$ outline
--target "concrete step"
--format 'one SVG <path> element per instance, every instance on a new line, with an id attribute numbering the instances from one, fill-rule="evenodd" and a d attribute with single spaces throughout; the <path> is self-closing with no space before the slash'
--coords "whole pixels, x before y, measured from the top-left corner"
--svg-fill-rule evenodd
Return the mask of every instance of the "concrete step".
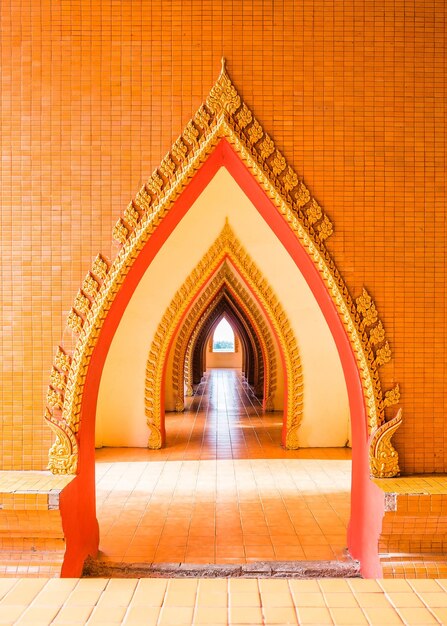
<path id="1" fill-rule="evenodd" d="M 262 561 L 243 564 L 203 564 L 181 563 L 128 563 L 108 561 L 102 561 L 98 559 L 88 559 L 85 564 L 83 573 L 84 577 L 135 578 L 149 578 L 153 577 L 174 578 L 293 578 L 303 579 L 324 578 L 355 578 L 360 577 L 360 567 L 358 561 L 350 559 L 343 561 Z"/>

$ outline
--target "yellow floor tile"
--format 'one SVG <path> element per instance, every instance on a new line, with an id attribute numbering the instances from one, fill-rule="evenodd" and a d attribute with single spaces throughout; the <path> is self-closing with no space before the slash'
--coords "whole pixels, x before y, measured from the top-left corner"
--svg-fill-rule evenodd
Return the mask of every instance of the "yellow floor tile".
<path id="1" fill-rule="evenodd" d="M 294 608 L 290 607 L 291 608 L 279 607 L 268 606 L 263 608 L 264 623 L 267 625 L 274 624 L 279 624 L 283 625 L 288 624 L 297 624 L 298 622 L 296 612 Z"/>

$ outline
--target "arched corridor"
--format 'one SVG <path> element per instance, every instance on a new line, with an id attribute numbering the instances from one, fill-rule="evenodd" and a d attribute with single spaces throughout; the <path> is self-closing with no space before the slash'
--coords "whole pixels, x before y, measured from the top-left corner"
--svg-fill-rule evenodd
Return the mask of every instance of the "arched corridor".
<path id="1" fill-rule="evenodd" d="M 349 560 L 345 551 L 350 496 L 351 452 L 348 448 L 305 449 L 289 452 L 280 447 L 282 413 L 263 413 L 260 402 L 255 398 L 237 370 L 217 369 L 209 371 L 183 414 L 167 414 L 167 447 L 159 450 L 105 448 L 97 451 L 97 509 L 100 528 L 100 559 L 110 563 L 193 563 L 242 564 L 256 561 Z"/>

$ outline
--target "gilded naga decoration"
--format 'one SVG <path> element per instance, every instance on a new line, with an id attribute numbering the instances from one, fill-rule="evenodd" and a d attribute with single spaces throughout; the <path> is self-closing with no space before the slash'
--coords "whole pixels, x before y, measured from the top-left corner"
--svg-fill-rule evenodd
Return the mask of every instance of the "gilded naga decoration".
<path id="1" fill-rule="evenodd" d="M 111 305 L 133 262 L 196 172 L 221 139 L 225 139 L 250 171 L 259 185 L 266 193 L 316 267 L 343 324 L 352 347 L 360 377 L 365 404 L 369 432 L 371 436 L 370 459 L 371 474 L 377 477 L 398 475 L 398 456 L 391 443 L 391 438 L 401 422 L 401 411 L 390 421 L 385 420 L 385 410 L 399 402 L 399 386 L 383 393 L 378 370 L 391 359 L 391 350 L 374 303 L 366 291 L 354 302 L 345 283 L 324 243 L 334 232 L 333 224 L 317 201 L 245 103 L 230 79 L 223 60 L 221 72 L 208 97 L 193 116 L 156 169 L 127 206 L 113 229 L 113 237 L 119 246 L 116 257 L 110 261 L 99 254 L 84 280 L 67 319 L 67 327 L 72 331 L 75 343 L 73 350 L 59 348 L 54 361 L 47 396 L 45 419 L 56 435 L 56 442 L 51 449 L 49 466 L 54 473 L 76 473 L 78 449 L 77 442 L 82 397 L 90 360 L 103 324 Z"/>

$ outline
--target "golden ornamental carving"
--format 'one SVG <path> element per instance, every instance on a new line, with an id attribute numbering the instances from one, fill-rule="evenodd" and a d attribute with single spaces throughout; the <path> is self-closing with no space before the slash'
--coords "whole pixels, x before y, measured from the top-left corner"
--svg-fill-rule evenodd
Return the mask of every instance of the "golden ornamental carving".
<path id="1" fill-rule="evenodd" d="M 150 210 L 150 206 L 152 202 L 152 199 L 147 190 L 145 185 L 143 185 L 138 192 L 135 197 L 135 204 L 141 211 L 145 212 Z M 135 210 L 135 208 L 131 202 L 127 208 L 129 215 L 129 217 L 133 216 L 137 213 L 136 218 L 137 223 L 139 219 L 139 215 Z M 134 225 L 129 222 L 128 223 L 134 226 L 135 228 L 136 224 Z"/>
<path id="2" fill-rule="evenodd" d="M 98 254 L 92 266 L 92 273 L 101 280 L 104 280 L 108 272 L 109 265 L 105 258 L 100 254 Z"/>
<path id="3" fill-rule="evenodd" d="M 259 152 L 260 156 L 264 159 L 266 159 L 274 152 L 275 148 L 274 142 L 272 140 L 268 135 L 269 134 L 265 134 L 265 136 L 263 140 L 259 145 Z"/>
<path id="4" fill-rule="evenodd" d="M 391 442 L 391 438 L 402 423 L 402 409 L 401 408 L 393 419 L 385 423 L 373 432 L 370 443 L 370 452 L 369 454 L 371 475 L 376 478 L 389 478 L 399 475 L 398 454 Z"/>
<path id="5" fill-rule="evenodd" d="M 47 391 L 47 395 L 46 400 L 48 407 L 55 409 L 62 409 L 63 405 L 64 398 L 62 393 L 57 392 L 54 388 L 49 387 Z"/>
<path id="6" fill-rule="evenodd" d="M 156 425 L 152 423 L 148 422 L 150 433 L 147 447 L 151 449 L 157 449 L 161 448 L 162 442 L 162 438 L 160 429 Z"/>
<path id="7" fill-rule="evenodd" d="M 56 436 L 56 440 L 50 449 L 49 456 L 49 463 L 47 467 L 53 474 L 76 474 L 77 470 L 78 456 L 78 447 L 75 435 L 67 426 L 65 423 L 57 419 L 46 410 L 44 417 L 46 422 Z"/>
<path id="8" fill-rule="evenodd" d="M 172 160 L 169 155 L 166 155 L 161 164 L 159 168 L 160 173 L 166 178 L 167 178 L 171 177 L 174 172 L 175 172 L 176 166 L 174 162 Z"/>
<path id="9" fill-rule="evenodd" d="M 67 318 L 67 326 L 74 332 L 78 334 L 80 334 L 83 325 L 83 321 L 82 317 L 79 316 L 74 309 L 71 309 L 71 310 Z"/>
<path id="10" fill-rule="evenodd" d="M 69 371 L 71 364 L 71 357 L 59 346 L 56 353 L 54 360 L 55 365 L 60 371 L 67 372 Z"/>
<path id="11" fill-rule="evenodd" d="M 126 209 L 124 213 L 124 219 L 129 226 L 134 229 L 137 225 L 140 217 L 138 212 L 133 205 L 133 202 L 130 202 Z"/>
<path id="12" fill-rule="evenodd" d="M 227 222 L 217 239 L 176 293 L 165 313 L 158 327 L 149 352 L 146 371 L 146 414 L 148 425 L 161 431 L 161 393 L 164 363 L 167 355 L 167 350 L 178 323 L 191 303 L 225 258 L 229 258 L 232 264 L 244 281 L 262 304 L 270 323 L 274 328 L 284 356 L 286 376 L 288 383 L 287 405 L 285 409 L 287 432 L 295 431 L 299 426 L 302 418 L 303 402 L 303 389 L 301 364 L 298 347 L 286 315 L 272 290 L 267 284 L 263 276 L 242 246 Z M 286 437 L 286 445 L 298 447 L 298 439 L 295 432 L 294 436 Z M 150 439 L 148 446 L 153 447 Z"/>
<path id="13" fill-rule="evenodd" d="M 156 171 L 154 172 L 149 179 L 146 184 L 147 187 L 150 192 L 155 196 L 156 196 L 161 193 L 163 186 L 163 181 Z"/>
<path id="14" fill-rule="evenodd" d="M 238 124 L 241 129 L 243 129 L 252 121 L 253 117 L 251 112 L 245 104 L 243 102 L 242 107 L 238 113 L 237 112 L 236 119 Z"/>
<path id="15" fill-rule="evenodd" d="M 312 225 L 314 224 L 322 218 L 323 213 L 321 208 L 319 204 L 314 200 L 313 199 L 309 206 L 306 210 L 307 217 L 310 224 Z"/>
<path id="16" fill-rule="evenodd" d="M 74 302 L 74 309 L 79 312 L 83 314 L 85 316 L 88 312 L 90 308 L 91 304 L 91 301 L 80 291 L 77 295 Z"/>
<path id="17" fill-rule="evenodd" d="M 321 240 L 325 240 L 330 236 L 333 234 L 333 227 L 332 223 L 326 215 L 325 215 L 322 221 L 317 227 L 318 232 L 320 239 Z"/>
<path id="18" fill-rule="evenodd" d="M 94 300 L 74 349 L 68 377 L 63 408 L 64 420 L 76 431 L 79 424 L 80 409 L 86 374 L 99 333 L 112 303 L 134 260 L 155 231 L 158 223 L 165 217 L 194 174 L 223 137 L 227 140 L 267 195 L 278 212 L 283 217 L 317 269 L 337 310 L 351 344 L 360 376 L 365 403 L 369 431 L 373 433 L 383 422 L 383 399 L 377 364 L 372 356 L 371 342 L 364 330 L 366 326 L 373 326 L 377 321 L 376 307 L 370 307 L 364 316 L 352 300 L 347 287 L 317 231 L 309 227 L 304 207 L 314 199 L 302 181 L 288 194 L 284 183 L 285 171 L 280 180 L 274 176 L 267 162 L 258 157 L 255 144 L 265 135 L 262 127 L 242 100 L 233 112 L 234 106 L 225 108 L 224 102 L 228 102 L 228 94 L 218 95 L 218 90 L 214 90 L 213 95 L 219 115 L 206 104 L 206 111 L 211 114 L 209 128 L 204 129 L 201 136 L 191 120 L 177 144 L 188 148 L 181 160 L 177 159 L 174 146 L 170 152 L 179 162 L 174 173 L 165 183 L 155 171 L 145 186 L 152 196 L 151 212 L 143 213 L 139 223 L 126 239 L 122 238 L 122 246 L 118 251 L 101 288 L 94 289 L 92 276 L 88 275 L 81 290 Z M 230 87 L 232 101 L 237 104 L 237 99 Z M 221 104 L 216 104 L 219 97 L 223 98 Z M 183 140 L 190 144 L 191 148 L 184 145 Z"/>
<path id="19" fill-rule="evenodd" d="M 264 133 L 263 129 L 259 123 L 256 119 L 254 119 L 253 124 L 249 127 L 248 132 L 248 134 L 251 144 L 255 145 L 262 137 Z"/>
<path id="20" fill-rule="evenodd" d="M 183 396 L 178 395 L 176 396 L 175 407 L 175 411 L 178 413 L 183 412 L 185 408 Z"/>
<path id="21" fill-rule="evenodd" d="M 310 198 L 310 193 L 302 181 L 297 190 L 295 190 L 293 195 L 298 208 L 302 208 L 309 202 Z"/>
<path id="22" fill-rule="evenodd" d="M 225 66 L 225 60 L 222 58 L 222 67 L 220 75 L 216 83 L 212 88 L 206 101 L 206 105 L 209 110 L 217 116 L 222 110 L 231 115 L 237 111 L 241 104 L 241 100 L 226 71 Z"/>
<path id="23" fill-rule="evenodd" d="M 199 136 L 199 132 L 191 120 L 186 126 L 183 132 L 183 138 L 191 145 L 197 145 Z"/>
<path id="24" fill-rule="evenodd" d="M 290 191 L 297 186 L 299 181 L 297 175 L 289 165 L 286 172 L 283 177 L 283 184 L 286 191 L 288 192 Z"/>
<path id="25" fill-rule="evenodd" d="M 276 154 L 272 160 L 271 165 L 272 170 L 275 176 L 277 176 L 286 169 L 286 160 L 278 150 L 276 150 Z"/>
<path id="26" fill-rule="evenodd" d="M 382 343 L 385 339 L 385 330 L 381 321 L 379 320 L 378 324 L 371 329 L 369 335 L 370 344 L 375 345 Z"/>
<path id="27" fill-rule="evenodd" d="M 391 350 L 387 341 L 382 347 L 378 348 L 376 352 L 375 361 L 376 365 L 380 366 L 385 364 L 389 362 L 391 359 Z"/>
<path id="28" fill-rule="evenodd" d="M 64 391 L 66 387 L 66 379 L 65 375 L 53 367 L 53 368 L 50 375 L 50 385 L 53 387 L 62 391 Z"/>
<path id="29" fill-rule="evenodd" d="M 207 130 L 209 127 L 210 121 L 212 116 L 208 113 L 203 105 L 201 105 L 196 113 L 194 117 L 194 119 L 197 123 L 203 130 Z"/>
<path id="30" fill-rule="evenodd" d="M 129 235 L 129 229 L 125 225 L 122 219 L 120 218 L 115 225 L 112 234 L 113 238 L 118 242 L 123 245 L 125 244 Z"/>
<path id="31" fill-rule="evenodd" d="M 384 407 L 389 407 L 394 405 L 398 403 L 400 399 L 400 389 L 398 383 L 394 388 L 390 390 L 385 393 L 383 403 Z"/>
<path id="32" fill-rule="evenodd" d="M 188 149 L 186 145 L 183 141 L 181 137 L 179 137 L 175 143 L 173 145 L 171 152 L 175 159 L 179 162 L 184 161 L 182 160 L 186 157 L 188 150 Z"/>
<path id="33" fill-rule="evenodd" d="M 362 295 L 356 299 L 357 309 L 363 319 L 363 326 L 370 326 L 376 323 L 378 319 L 378 313 L 376 309 L 375 305 L 365 288 L 363 288 Z"/>
<path id="34" fill-rule="evenodd" d="M 99 284 L 97 280 L 89 273 L 84 280 L 82 286 L 82 291 L 86 294 L 92 298 L 94 298 L 99 288 Z"/>

